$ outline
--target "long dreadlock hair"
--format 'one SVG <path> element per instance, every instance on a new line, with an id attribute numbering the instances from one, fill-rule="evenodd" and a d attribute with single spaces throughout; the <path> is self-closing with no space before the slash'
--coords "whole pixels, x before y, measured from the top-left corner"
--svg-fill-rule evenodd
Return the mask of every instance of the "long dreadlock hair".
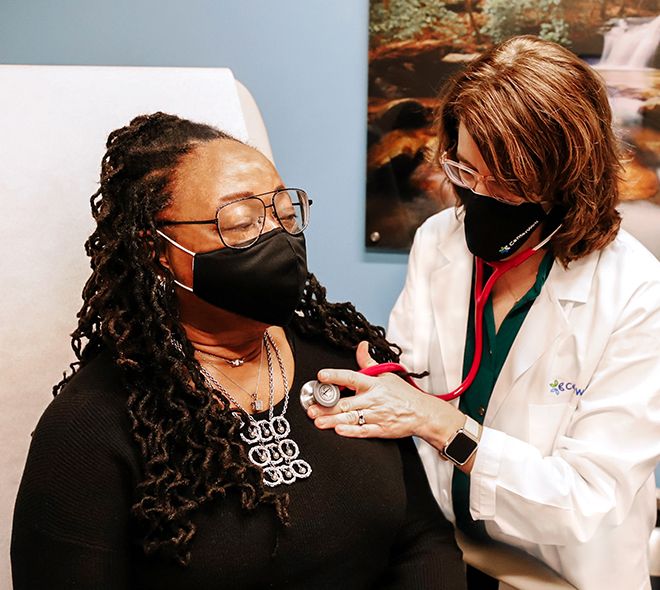
<path id="1" fill-rule="evenodd" d="M 109 134 L 101 168 L 100 188 L 91 198 L 91 208 L 97 227 L 84 245 L 93 271 L 83 290 L 83 303 L 71 342 L 77 360 L 52 391 L 56 396 L 74 374 L 103 350 L 109 351 L 121 372 L 128 395 L 127 407 L 132 433 L 143 461 L 143 476 L 132 511 L 143 532 L 143 549 L 147 555 L 159 552 L 186 566 L 189 561 L 191 543 L 196 529 L 191 516 L 202 504 L 225 496 L 230 489 L 238 493 L 243 510 L 252 510 L 260 504 L 270 505 L 280 523 L 288 523 L 288 495 L 269 492 L 263 484 L 261 470 L 250 462 L 238 435 L 239 424 L 229 410 L 229 403 L 208 388 L 180 324 L 174 286 L 168 272 L 164 281 L 151 236 L 156 236 L 156 215 L 172 200 L 169 186 L 179 160 L 201 143 L 217 140 L 238 140 L 212 127 L 159 112 L 134 118 L 128 125 Z M 317 279 L 310 273 L 292 325 L 304 335 L 318 335 L 335 347 L 352 350 L 360 340 L 369 340 L 373 357 L 381 362 L 398 359 L 400 351 L 386 341 L 384 328 L 371 325 L 350 303 L 330 303 Z"/>

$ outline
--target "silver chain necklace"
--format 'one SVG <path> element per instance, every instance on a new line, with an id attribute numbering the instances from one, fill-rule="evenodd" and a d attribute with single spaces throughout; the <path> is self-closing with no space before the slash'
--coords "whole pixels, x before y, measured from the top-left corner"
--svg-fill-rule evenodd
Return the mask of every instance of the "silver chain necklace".
<path id="1" fill-rule="evenodd" d="M 312 469 L 308 462 L 299 458 L 300 450 L 296 442 L 290 437 L 291 427 L 285 415 L 288 408 L 289 396 L 288 380 L 280 351 L 270 334 L 266 331 L 264 335 L 264 344 L 266 353 L 269 379 L 269 396 L 268 419 L 257 420 L 243 408 L 239 402 L 200 364 L 201 371 L 211 385 L 244 413 L 248 418 L 248 424 L 242 419 L 240 437 L 248 446 L 248 456 L 251 462 L 262 469 L 264 485 L 272 487 L 282 484 L 290 485 L 299 479 L 310 477 Z M 271 347 L 275 354 L 279 367 L 285 392 L 283 409 L 279 416 L 274 416 L 274 374 Z"/>
<path id="2" fill-rule="evenodd" d="M 224 372 L 216 367 L 216 370 L 235 386 L 251 397 L 251 406 L 254 412 L 261 412 L 263 409 L 263 402 L 258 397 L 260 387 L 263 361 L 264 344 L 266 339 L 262 337 L 261 350 L 259 358 L 259 367 L 254 392 L 250 392 Z"/>

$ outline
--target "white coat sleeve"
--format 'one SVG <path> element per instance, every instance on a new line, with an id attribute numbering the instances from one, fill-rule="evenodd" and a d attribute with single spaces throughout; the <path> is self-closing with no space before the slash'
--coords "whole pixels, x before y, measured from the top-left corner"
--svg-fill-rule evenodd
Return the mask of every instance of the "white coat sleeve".
<path id="1" fill-rule="evenodd" d="M 660 288 L 657 283 L 640 286 L 623 310 L 590 382 L 576 408 L 565 434 L 558 439 L 553 454 L 544 458 L 534 446 L 494 429 L 485 427 L 471 476 L 470 507 L 473 518 L 493 522 L 504 534 L 533 543 L 562 545 L 589 541 L 601 524 L 618 525 L 626 516 L 636 494 L 652 474 L 660 456 Z"/>
<path id="2" fill-rule="evenodd" d="M 423 250 L 423 242 L 427 240 L 424 234 L 424 225 L 417 230 L 410 253 L 404 287 L 397 300 L 390 314 L 387 332 L 388 340 L 398 345 L 402 351 L 400 362 L 411 371 L 419 370 L 415 366 L 413 354 L 413 343 L 415 308 L 415 301 L 422 295 L 417 291 L 424 287 L 417 278 L 424 272 L 418 268 L 422 263 L 422 258 L 420 254 Z"/>

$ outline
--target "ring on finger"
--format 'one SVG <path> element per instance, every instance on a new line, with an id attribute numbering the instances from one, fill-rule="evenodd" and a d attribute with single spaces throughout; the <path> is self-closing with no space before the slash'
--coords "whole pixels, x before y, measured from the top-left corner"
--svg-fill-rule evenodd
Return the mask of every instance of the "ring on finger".
<path id="1" fill-rule="evenodd" d="M 362 426 L 366 424 L 366 420 L 364 415 L 363 410 L 360 409 L 356 411 L 357 413 L 357 424 L 358 426 Z"/>

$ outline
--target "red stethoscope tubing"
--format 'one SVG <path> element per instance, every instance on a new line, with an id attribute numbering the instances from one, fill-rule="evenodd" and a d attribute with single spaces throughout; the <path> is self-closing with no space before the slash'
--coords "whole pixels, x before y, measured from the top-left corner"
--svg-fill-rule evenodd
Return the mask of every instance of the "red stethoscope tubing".
<path id="1" fill-rule="evenodd" d="M 443 394 L 434 394 L 425 392 L 415 383 L 405 367 L 397 363 L 384 363 L 365 368 L 358 372 L 371 376 L 376 376 L 388 372 L 398 373 L 401 377 L 418 390 L 443 400 L 450 401 L 457 398 L 467 391 L 478 373 L 483 347 L 483 316 L 486 303 L 496 281 L 506 272 L 523 263 L 537 253 L 550 239 L 559 230 L 560 225 L 538 245 L 523 252 L 506 261 L 488 263 L 475 256 L 475 277 L 474 298 L 475 304 L 474 317 L 475 349 L 471 367 L 464 381 L 453 391 Z M 483 281 L 484 264 L 491 266 L 494 270 L 484 286 Z"/>
<path id="2" fill-rule="evenodd" d="M 537 250 L 532 248 L 505 262 L 488 263 L 494 270 L 482 289 L 483 282 L 484 260 L 475 257 L 475 282 L 474 299 L 475 303 L 474 318 L 475 348 L 471 366 L 466 378 L 455 390 L 445 394 L 429 394 L 449 402 L 462 395 L 470 387 L 478 372 L 483 349 L 483 316 L 486 303 L 496 281 L 509 270 L 523 263 L 535 254 Z"/>
<path id="3" fill-rule="evenodd" d="M 368 376 L 377 376 L 384 373 L 396 373 L 408 383 L 417 389 L 425 393 L 414 381 L 412 377 L 409 374 L 407 369 L 401 364 L 392 362 L 388 362 L 370 366 L 360 370 L 359 372 Z"/>

